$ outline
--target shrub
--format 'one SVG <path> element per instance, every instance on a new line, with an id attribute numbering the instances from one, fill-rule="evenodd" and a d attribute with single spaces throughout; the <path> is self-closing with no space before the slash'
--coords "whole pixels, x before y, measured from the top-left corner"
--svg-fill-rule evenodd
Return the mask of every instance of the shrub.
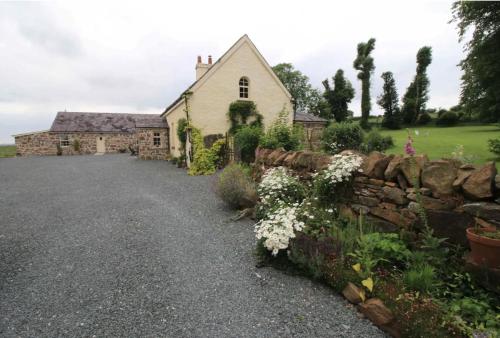
<path id="1" fill-rule="evenodd" d="M 441 110 L 440 108 L 437 112 L 438 119 L 439 118 L 443 115 L 448 112 L 446 109 L 441 108 Z"/>
<path id="2" fill-rule="evenodd" d="M 255 185 L 254 183 L 248 175 L 245 168 L 238 164 L 229 164 L 218 177 L 216 185 L 216 193 L 222 200 L 232 208 L 237 209 L 251 207 L 256 204 L 257 197 Z"/>
<path id="3" fill-rule="evenodd" d="M 261 137 L 260 144 L 263 148 L 274 149 L 283 148 L 288 151 L 293 150 L 299 150 L 301 147 L 301 142 L 303 138 L 303 130 L 299 125 L 291 126 L 288 123 L 287 113 L 283 111 L 278 118 L 269 128 L 265 134 Z"/>
<path id="4" fill-rule="evenodd" d="M 270 168 L 264 175 L 257 189 L 261 202 L 266 207 L 275 207 L 284 204 L 301 203 L 305 196 L 305 189 L 298 179 L 288 174 L 286 168 L 282 167 Z"/>
<path id="5" fill-rule="evenodd" d="M 62 149 L 61 145 L 58 142 L 56 145 L 56 152 L 57 156 L 61 156 L 63 152 Z"/>
<path id="6" fill-rule="evenodd" d="M 421 125 L 425 125 L 429 124 L 432 120 L 432 117 L 427 113 L 422 113 L 419 117 L 417 123 L 417 124 Z"/>
<path id="7" fill-rule="evenodd" d="M 356 150 L 360 149 L 363 139 L 363 132 L 360 126 L 357 124 L 346 122 L 332 124 L 324 129 L 321 139 L 322 146 L 325 151 L 332 154 L 335 154 L 347 149 Z"/>
<path id="8" fill-rule="evenodd" d="M 382 136 L 377 130 L 373 130 L 366 135 L 364 142 L 362 146 L 362 150 L 367 153 L 374 151 L 378 151 L 382 152 L 388 149 L 394 145 L 393 140 L 391 136 Z"/>
<path id="9" fill-rule="evenodd" d="M 305 224 L 297 219 L 297 203 L 296 205 L 290 206 L 284 205 L 273 213 L 269 218 L 259 221 L 255 226 L 256 236 L 258 240 L 264 239 L 263 245 L 275 256 L 278 254 L 279 250 L 288 248 L 290 239 L 295 237 L 295 231 L 301 231 Z"/>
<path id="10" fill-rule="evenodd" d="M 500 138 L 496 138 L 498 139 L 489 139 L 488 141 L 488 145 L 489 151 L 493 153 L 498 156 L 500 156 Z"/>
<path id="11" fill-rule="evenodd" d="M 441 126 L 452 126 L 456 124 L 457 124 L 459 119 L 457 114 L 453 112 L 448 111 L 440 115 L 436 121 L 436 125 Z"/>
<path id="12" fill-rule="evenodd" d="M 193 147 L 194 153 L 191 165 L 188 172 L 189 175 L 209 175 L 215 173 L 218 164 L 220 160 L 221 149 L 225 146 L 225 139 L 219 139 L 213 144 L 211 148 L 205 148 L 202 135 L 199 129 L 192 127 L 191 130 L 191 135 L 193 143 Z"/>
<path id="13" fill-rule="evenodd" d="M 350 189 L 350 184 L 353 177 L 353 173 L 361 167 L 362 159 L 360 156 L 350 154 L 348 155 L 340 155 L 338 154 L 333 156 L 331 164 L 314 178 L 313 187 L 314 196 L 320 201 L 325 204 L 337 202 L 347 197 L 347 194 Z"/>
<path id="14" fill-rule="evenodd" d="M 422 265 L 413 267 L 408 270 L 404 272 L 403 278 L 405 286 L 409 289 L 415 291 L 424 292 L 428 292 L 432 290 L 436 283 L 436 274 L 435 269 L 431 266 L 427 264 Z"/>
<path id="15" fill-rule="evenodd" d="M 261 127 L 257 126 L 243 126 L 235 133 L 234 138 L 234 142 L 235 148 L 240 150 L 241 156 L 241 161 L 247 163 L 252 163 L 255 159 L 255 150 L 259 144 L 261 138 L 263 133 Z"/>

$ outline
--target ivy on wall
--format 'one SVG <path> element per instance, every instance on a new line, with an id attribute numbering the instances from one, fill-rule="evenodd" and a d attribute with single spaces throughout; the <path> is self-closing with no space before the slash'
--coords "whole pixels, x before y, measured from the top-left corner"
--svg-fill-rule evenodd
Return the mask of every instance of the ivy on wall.
<path id="1" fill-rule="evenodd" d="M 263 116 L 258 112 L 255 103 L 252 101 L 248 101 L 239 100 L 232 102 L 229 106 L 228 117 L 230 121 L 231 125 L 229 133 L 233 134 L 243 125 L 262 126 Z M 250 119 L 254 120 L 248 123 Z"/>

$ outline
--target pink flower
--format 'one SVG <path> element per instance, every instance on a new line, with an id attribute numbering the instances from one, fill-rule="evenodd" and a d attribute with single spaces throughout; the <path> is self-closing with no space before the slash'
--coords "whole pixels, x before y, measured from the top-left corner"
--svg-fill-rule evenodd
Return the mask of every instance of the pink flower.
<path id="1" fill-rule="evenodd" d="M 406 154 L 411 156 L 415 155 L 415 148 L 413 146 L 413 141 L 411 137 L 409 135 L 408 138 L 406 145 L 405 143 L 405 152 Z"/>

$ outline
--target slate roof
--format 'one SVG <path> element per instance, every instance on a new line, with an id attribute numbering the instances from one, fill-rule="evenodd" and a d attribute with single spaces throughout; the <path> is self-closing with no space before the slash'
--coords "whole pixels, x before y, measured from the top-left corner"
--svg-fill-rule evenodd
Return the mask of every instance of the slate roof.
<path id="1" fill-rule="evenodd" d="M 166 122 L 160 115 L 152 114 L 133 114 L 109 113 L 69 112 L 58 112 L 50 129 L 51 132 L 128 132 L 130 133 L 135 132 L 135 128 L 169 128 Z"/>
<path id="2" fill-rule="evenodd" d="M 309 122 L 322 123 L 326 123 L 329 121 L 325 119 L 308 113 L 300 112 L 296 112 L 294 116 L 294 121 L 301 122 Z"/>

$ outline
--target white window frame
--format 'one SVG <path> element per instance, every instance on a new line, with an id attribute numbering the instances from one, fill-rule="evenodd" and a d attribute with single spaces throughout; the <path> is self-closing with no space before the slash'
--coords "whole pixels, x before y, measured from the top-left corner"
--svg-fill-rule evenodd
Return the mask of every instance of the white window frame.
<path id="1" fill-rule="evenodd" d="M 242 99 L 249 99 L 250 95 L 249 96 L 250 88 L 249 82 L 250 83 L 249 79 L 246 76 L 242 76 L 239 80 L 239 98 Z M 246 93 L 246 97 L 245 95 Z"/>
<path id="2" fill-rule="evenodd" d="M 69 147 L 71 143 L 70 140 L 69 135 L 59 135 L 59 140 L 61 148 L 62 147 Z"/>

